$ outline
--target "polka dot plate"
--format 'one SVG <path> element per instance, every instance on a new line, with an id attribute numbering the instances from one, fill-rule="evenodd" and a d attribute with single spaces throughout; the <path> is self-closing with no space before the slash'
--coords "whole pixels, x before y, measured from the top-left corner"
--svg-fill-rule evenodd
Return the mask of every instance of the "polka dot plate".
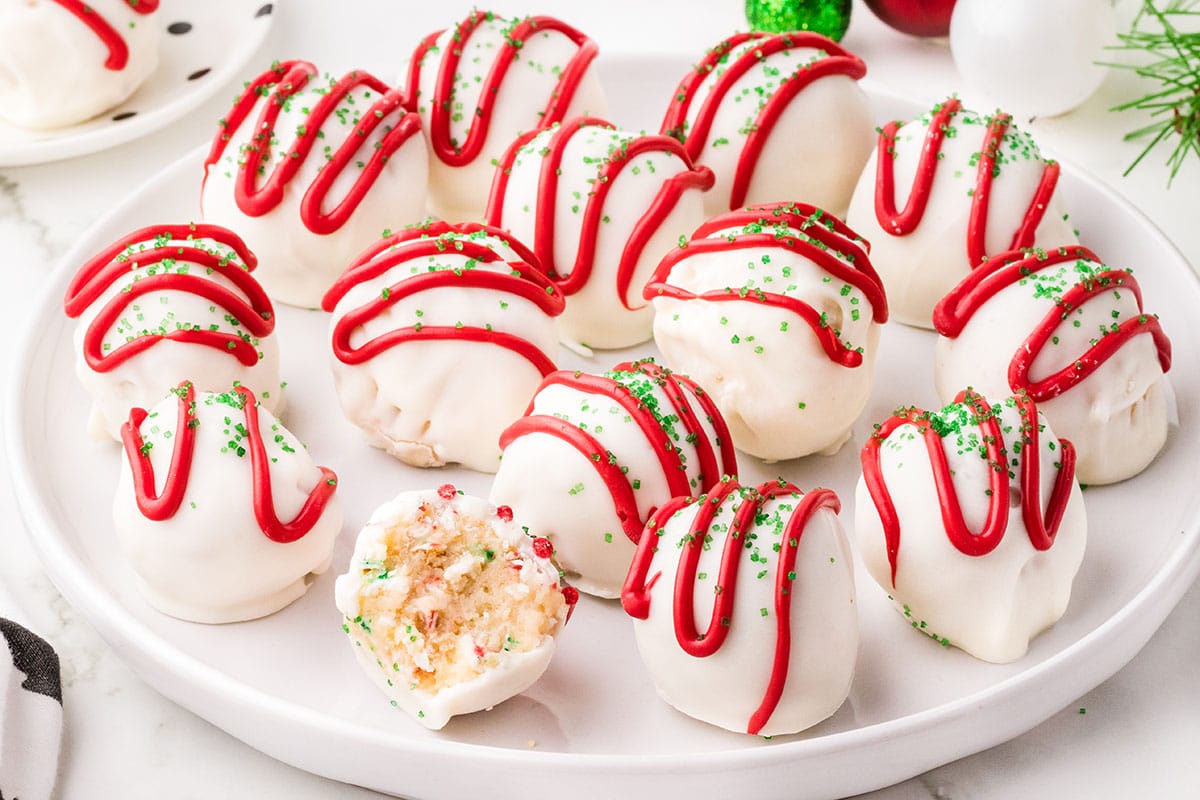
<path id="1" fill-rule="evenodd" d="M 277 4 L 254 0 L 207 0 L 201 3 L 184 0 L 164 0 L 154 18 L 167 30 L 161 45 L 159 68 L 127 101 L 97 117 L 77 125 L 46 131 L 27 130 L 0 122 L 0 168 L 49 162 L 100 151 L 142 137 L 185 115 L 226 86 L 254 56 L 270 30 Z"/>

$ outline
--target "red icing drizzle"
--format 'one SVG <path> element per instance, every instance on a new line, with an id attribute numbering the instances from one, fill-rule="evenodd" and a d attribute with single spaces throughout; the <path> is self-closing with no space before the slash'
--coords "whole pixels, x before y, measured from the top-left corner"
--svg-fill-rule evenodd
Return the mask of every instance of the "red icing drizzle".
<path id="1" fill-rule="evenodd" d="M 138 268 L 147 273 L 163 261 L 186 262 L 200 267 L 185 274 L 171 272 L 144 274 L 113 296 L 96 315 L 84 333 L 83 352 L 87 365 L 97 372 L 108 372 L 164 340 L 207 346 L 230 355 L 249 367 L 260 360 L 257 348 L 234 333 L 187 327 L 137 337 L 106 353 L 102 350 L 105 334 L 122 319 L 130 305 L 148 293 L 171 291 L 194 294 L 225 310 L 250 335 L 261 338 L 271 333 L 276 325 L 271 302 L 251 273 L 258 262 L 239 237 L 218 225 L 151 226 L 128 234 L 85 263 L 69 283 L 64 304 L 68 317 L 77 318 L 115 283 Z M 195 245 L 202 240 L 210 240 L 234 252 L 234 257 L 221 257 Z M 234 285 L 240 294 L 207 276 L 209 272 L 222 275 Z M 133 247 L 160 241 L 164 244 L 138 251 Z"/>
<path id="2" fill-rule="evenodd" d="M 930 460 L 945 533 L 956 549 L 968 556 L 984 556 L 996 548 L 1003 538 L 1008 524 L 1010 504 L 1009 467 L 1011 458 L 1017 451 L 1007 449 L 999 417 L 980 395 L 968 389 L 958 394 L 954 402 L 968 405 L 975 414 L 989 464 L 988 511 L 984 527 L 977 533 L 967 528 L 941 436 L 930 421 L 932 414 L 916 407 L 900 410 L 876 429 L 861 451 L 863 478 L 879 515 L 884 533 L 894 587 L 901 536 L 900 521 L 880 467 L 880 445 L 891 433 L 903 425 L 914 425 L 925 441 Z M 1059 439 L 1059 467 L 1044 517 L 1042 513 L 1040 431 L 1035 403 L 1027 395 L 1020 393 L 1013 397 L 1022 419 L 1020 432 L 1020 500 L 1022 517 L 1031 543 L 1035 549 L 1045 551 L 1052 546 L 1068 502 L 1075 473 L 1076 450 L 1068 440 Z"/>
<path id="3" fill-rule="evenodd" d="M 196 442 L 196 430 L 201 423 L 197 415 L 195 389 L 191 382 L 183 382 L 174 392 L 178 399 L 178 411 L 171 462 L 161 494 L 156 494 L 156 477 L 140 429 L 149 414 L 145 409 L 133 408 L 121 432 L 125 453 L 132 472 L 137 505 L 142 514 L 153 521 L 164 521 L 173 517 L 182 503 L 189 483 Z M 260 427 L 257 401 L 253 393 L 245 386 L 237 386 L 231 391 L 243 397 L 244 445 L 251 461 L 254 515 L 262 533 L 273 542 L 285 544 L 299 540 L 315 526 L 336 489 L 336 474 L 324 467 L 319 467 L 320 477 L 295 518 L 286 524 L 280 521 L 275 511 L 269 461 Z"/>
<path id="4" fill-rule="evenodd" d="M 800 498 L 782 533 L 775 576 L 774 607 L 776 623 L 776 644 L 770 677 L 763 700 L 748 719 L 747 733 L 756 734 L 767 724 L 782 695 L 788 674 L 791 649 L 791 589 L 798 545 L 804 529 L 818 510 L 825 509 L 840 513 L 840 501 L 834 491 L 820 488 L 805 495 L 796 485 L 779 480 L 765 483 L 741 496 L 742 486 L 732 477 L 719 482 L 705 498 L 676 497 L 658 510 L 649 520 L 634 557 L 622 591 L 622 606 L 632 618 L 647 619 L 650 612 L 650 591 L 662 573 L 647 578 L 656 555 L 670 549 L 658 546 L 662 532 L 676 512 L 699 501 L 699 507 L 680 551 L 673 596 L 673 617 L 677 644 L 688 654 L 699 659 L 710 656 L 720 650 L 731 628 L 739 570 L 743 560 L 744 536 L 753 529 L 755 518 L 768 500 L 791 495 Z M 696 627 L 694 607 L 698 565 L 709 530 L 721 506 L 733 495 L 739 500 L 723 546 L 714 603 L 708 626 L 702 634 Z"/>
<path id="5" fill-rule="evenodd" d="M 692 496 L 717 482 L 721 475 L 736 474 L 736 458 L 727 426 L 713 402 L 693 381 L 648 361 L 622 363 L 613 368 L 615 372 L 642 372 L 667 394 L 672 409 L 659 408 L 660 414 L 676 414 L 684 435 L 680 444 L 690 443 L 695 447 L 699 469 L 696 489 L 690 484 L 685 465 L 675 444 L 651 409 L 645 405 L 622 383 L 604 376 L 560 370 L 544 378 L 538 392 L 552 385 L 562 385 L 583 393 L 604 396 L 619 404 L 640 428 L 659 462 L 670 496 Z M 594 435 L 563 419 L 545 414 L 532 414 L 535 402 L 531 403 L 524 416 L 505 430 L 500 440 L 502 450 L 521 436 L 538 433 L 554 436 L 576 449 L 590 461 L 609 491 L 624 533 L 634 544 L 639 540 L 644 522 L 639 513 L 633 488 L 621 465 Z M 720 448 L 720 461 L 693 407 L 692 400 L 700 404 L 701 410 L 713 426 Z"/>
<path id="6" fill-rule="evenodd" d="M 605 215 L 605 203 L 609 190 L 622 171 L 640 155 L 656 152 L 680 158 L 686 169 L 663 180 L 657 194 L 635 224 L 621 253 L 616 272 L 616 292 L 625 308 L 632 311 L 643 306 L 630 306 L 629 293 L 633 276 L 646 245 L 676 205 L 685 190 L 693 188 L 703 191 L 711 187 L 715 177 L 707 167 L 695 166 L 676 140 L 663 136 L 638 136 L 605 157 L 588 189 L 574 262 L 564 276 L 555 257 L 556 220 L 559 182 L 564 154 L 572 137 L 585 127 L 614 128 L 611 124 L 597 118 L 579 117 L 562 124 L 552 132 L 543 152 L 537 187 L 534 229 L 534 251 L 547 267 L 560 289 L 567 297 L 581 291 L 587 283 L 595 264 L 597 243 Z M 486 217 L 490 224 L 504 227 L 504 203 L 512 168 L 520 150 L 539 135 L 539 131 L 532 131 L 516 139 L 501 160 L 492 186 Z"/>
<path id="7" fill-rule="evenodd" d="M 317 157 L 328 156 L 313 182 L 306 188 L 300 204 L 300 217 L 306 228 L 317 235 L 329 235 L 343 226 L 368 193 L 393 154 L 421 129 L 418 115 L 405 111 L 405 96 L 364 71 L 352 71 L 331 86 L 316 100 L 303 124 L 295 132 L 276 132 L 277 121 L 287 101 L 320 75 L 315 66 L 305 61 L 282 61 L 250 82 L 219 129 L 205 163 L 205 182 L 212 167 L 217 164 L 232 137 L 265 97 L 250 140 L 244 147 L 235 178 L 235 199 L 242 212 L 252 217 L 264 216 L 281 204 L 286 186 L 297 174 L 322 137 L 322 129 L 349 93 L 363 85 L 378 95 L 340 145 L 329 154 L 317 149 Z M 344 198 L 329 212 L 323 211 L 329 193 L 343 172 L 355 162 L 364 164 Z M 289 133 L 295 136 L 284 152 L 288 155 L 277 163 L 260 187 L 259 174 L 269 160 L 273 138 L 280 147 Z M 365 159 L 358 158 L 358 152 L 381 124 L 386 132 Z M 392 117 L 395 124 L 384 123 Z"/>
<path id="8" fill-rule="evenodd" d="M 895 206 L 894 156 L 896 136 L 902 123 L 893 120 L 883 127 L 878 138 L 875 207 L 877 219 L 883 230 L 892 235 L 903 236 L 913 232 L 922 220 L 939 164 L 941 147 L 954 115 L 963 108 L 958 98 L 950 97 L 936 108 L 929 126 L 916 170 L 914 181 L 904 209 L 898 212 Z M 1011 115 L 999 113 L 990 120 L 980 150 L 967 230 L 966 248 L 969 265 L 974 268 L 987 259 L 986 238 L 991 192 L 996 170 L 996 159 L 1011 121 Z M 1032 246 L 1036 231 L 1045 214 L 1058 180 L 1060 168 L 1056 161 L 1045 163 L 1040 181 L 1018 229 L 1013 234 L 1009 249 L 1022 249 Z"/>
<path id="9" fill-rule="evenodd" d="M 1162 372 L 1170 371 L 1172 346 L 1156 317 L 1142 313 L 1142 297 L 1139 284 L 1129 271 L 1106 269 L 1089 278 L 1076 283 L 1054 302 L 1043 318 L 1017 349 L 1010 362 L 1007 379 L 1013 391 L 1025 390 L 1035 402 L 1042 402 L 1066 392 L 1085 379 L 1116 353 L 1133 337 L 1145 334 L 1153 338 Z M 933 313 L 934 326 L 943 337 L 956 338 L 980 307 L 999 292 L 1044 269 L 1066 262 L 1081 260 L 1100 262 L 1093 252 L 1081 246 L 1069 246 L 1047 253 L 1023 253 L 1015 251 L 998 254 L 974 270 L 939 302 Z M 1103 335 L 1088 350 L 1067 366 L 1037 382 L 1030 380 L 1030 369 L 1057 329 L 1066 322 L 1072 312 L 1090 300 L 1115 290 L 1129 291 L 1136 300 L 1139 315 L 1122 321 L 1116 328 Z"/>
<path id="10" fill-rule="evenodd" d="M 467 41 L 479 25 L 493 17 L 489 11 L 475 11 L 457 25 L 439 66 L 430 107 L 429 139 L 432 151 L 441 161 L 451 166 L 463 166 L 478 157 L 487 139 L 495 103 L 505 76 L 527 40 L 539 33 L 558 32 L 580 48 L 564 67 L 541 115 L 528 121 L 530 128 L 543 128 L 562 120 L 589 66 L 599 52 L 596 43 L 574 28 L 550 16 L 534 16 L 523 19 L 505 34 L 505 42 L 495 50 L 493 62 L 481 86 L 478 103 L 465 141 L 459 144 L 451 137 L 450 126 L 456 80 L 461 78 L 460 63 Z M 415 111 L 419 97 L 422 62 L 444 30 L 425 36 L 412 55 L 407 82 L 408 107 Z"/>
<path id="11" fill-rule="evenodd" d="M 117 29 L 91 6 L 82 0 L 53 0 L 76 17 L 97 36 L 108 50 L 108 57 L 104 64 L 105 68 L 114 71 L 123 70 L 127 64 L 129 53 L 127 44 Z M 135 14 L 144 15 L 153 14 L 158 8 L 160 0 L 124 0 L 124 4 Z"/>
<path id="12" fill-rule="evenodd" d="M 866 65 L 862 60 L 824 36 L 810 32 L 793 32 L 775 35 L 755 32 L 736 34 L 709 51 L 701 62 L 693 67 L 677 87 L 661 127 L 661 133 L 683 140 L 686 151 L 692 160 L 697 160 L 705 148 L 718 110 L 738 80 L 773 54 L 800 48 L 811 48 L 824 51 L 827 55 L 806 66 L 801 67 L 772 93 L 759 112 L 740 152 L 732 182 L 729 209 L 736 209 L 743 205 L 759 157 L 779 117 L 798 94 L 816 80 L 833 75 L 843 75 L 856 80 L 866 76 Z M 684 132 L 688 114 L 697 92 L 708 76 L 732 50 L 749 41 L 757 41 L 757 45 L 729 63 L 701 104 L 695 120 Z"/>
<path id="13" fill-rule="evenodd" d="M 658 266 L 643 292 L 645 298 L 666 297 L 684 301 L 699 300 L 710 302 L 748 302 L 786 310 L 797 315 L 809 326 L 830 360 L 850 368 L 861 366 L 863 355 L 842 343 L 834 329 L 823 321 L 820 313 L 811 305 L 797 298 L 778 293 L 729 287 L 698 294 L 669 284 L 671 272 L 677 264 L 695 255 L 730 252 L 758 248 L 780 249 L 809 259 L 833 277 L 860 290 L 871 305 L 874 322 L 884 323 L 888 315 L 887 302 L 880 279 L 871 265 L 867 252 L 868 245 L 838 218 L 810 205 L 790 202 L 750 207 L 712 217 L 697 229 L 688 243 L 670 252 Z M 811 241 L 791 235 L 776 235 L 770 226 L 785 225 L 805 234 Z M 714 234 L 720 231 L 760 225 L 765 228 L 760 232 L 744 231 L 731 236 Z"/>
<path id="14" fill-rule="evenodd" d="M 503 258 L 485 242 L 462 238 L 481 231 L 504 242 L 518 254 L 520 261 L 505 262 L 510 271 L 496 272 L 484 269 L 445 269 L 404 276 L 363 305 L 349 310 L 335 322 L 331 337 L 334 355 L 345 364 L 360 364 L 395 346 L 412 341 L 455 340 L 492 344 L 505 348 L 526 359 L 545 377 L 556 369 L 551 357 L 528 340 L 505 332 L 474 326 L 415 325 L 392 330 L 353 348 L 350 339 L 355 330 L 386 311 L 401 300 L 427 290 L 451 287 L 497 291 L 527 299 L 549 316 L 557 316 L 564 308 L 562 297 L 541 270 L 537 258 L 504 231 L 475 223 L 452 224 L 437 222 L 422 228 L 412 229 L 383 239 L 357 258 L 327 292 L 322 301 L 323 310 L 333 311 L 338 302 L 354 287 L 377 278 L 399 264 L 444 253 L 455 254 L 484 263 L 497 263 Z"/>

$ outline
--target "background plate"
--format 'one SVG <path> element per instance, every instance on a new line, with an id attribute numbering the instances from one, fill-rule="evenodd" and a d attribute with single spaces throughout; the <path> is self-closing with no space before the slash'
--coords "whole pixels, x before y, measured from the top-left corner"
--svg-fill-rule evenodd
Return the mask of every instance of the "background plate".
<path id="1" fill-rule="evenodd" d="M 179 33 L 166 32 L 161 43 L 159 68 L 126 102 L 84 123 L 46 131 L 32 131 L 0 122 L 0 167 L 45 163 L 103 150 L 149 134 L 191 111 L 222 88 L 247 64 L 268 34 L 274 17 L 274 4 L 253 0 L 206 0 L 200 3 L 183 0 L 163 0 L 153 19 L 164 27 L 173 26 Z"/>
<path id="2" fill-rule="evenodd" d="M 84 432 L 88 402 L 74 378 L 69 324 L 59 302 L 71 271 L 98 247 L 143 224 L 195 219 L 202 152 L 195 151 L 140 189 L 84 236 L 65 259 L 41 304 L 38 330 L 25 339 L 9 409 L 9 457 L 23 512 L 45 568 L 66 597 L 153 687 L 274 758 L 322 775 L 414 798 L 488 796 L 511 785 L 530 798 L 699 795 L 803 798 L 851 794 L 887 785 L 1015 736 L 1029 729 L 1118 670 L 1142 647 L 1200 570 L 1199 426 L 1200 328 L 1186 323 L 1200 315 L 1200 287 L 1185 261 L 1147 220 L 1085 173 L 1066 165 L 1061 189 L 1085 240 L 1111 263 L 1135 267 L 1149 308 L 1159 313 L 1175 344 L 1174 382 L 1181 418 L 1159 460 L 1134 481 L 1087 491 L 1089 546 L 1066 616 L 1013 665 L 989 665 L 913 633 L 891 608 L 878 586 L 858 570 L 862 639 L 858 669 L 848 702 L 832 718 L 800 735 L 765 740 L 728 733 L 689 719 L 659 701 L 636 652 L 630 625 L 617 604 L 584 597 L 547 673 L 530 691 L 487 712 L 454 719 L 442 732 L 429 732 L 388 706 L 354 662 L 332 602 L 333 572 L 320 578 L 303 599 L 268 619 L 223 626 L 194 625 L 159 615 L 139 598 L 108 519 L 120 453 L 114 443 L 89 441 Z M 335 571 L 346 568 L 355 532 L 375 506 L 401 490 L 452 481 L 471 493 L 486 494 L 489 476 L 453 470 L 425 472 L 405 467 L 365 445 L 362 436 L 339 416 L 328 370 L 312 355 L 326 350 L 324 314 L 280 308 L 279 332 L 290 396 L 286 422 L 310 447 L 318 462 L 337 469 L 347 510 L 346 529 L 334 553 Z M 932 334 L 891 324 L 883 331 L 874 395 L 849 444 L 837 455 L 767 466 L 745 457 L 747 482 L 782 474 L 803 486 L 828 485 L 849 500 L 858 472 L 858 449 L 874 423 L 900 404 L 932 405 Z M 687 64 L 644 59 L 605 63 L 606 83 L 637 88 L 614 109 L 613 120 L 635 128 L 654 126 L 657 105 Z M 912 116 L 916 106 L 875 92 L 879 119 Z M 604 354 L 591 363 L 564 353 L 563 363 L 599 371 L 641 350 Z M 843 522 L 852 528 L 852 501 Z"/>

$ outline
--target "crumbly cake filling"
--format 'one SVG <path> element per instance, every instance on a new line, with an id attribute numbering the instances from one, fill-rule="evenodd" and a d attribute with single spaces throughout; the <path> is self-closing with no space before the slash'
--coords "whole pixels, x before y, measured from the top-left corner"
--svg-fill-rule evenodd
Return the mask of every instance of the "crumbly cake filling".
<path id="1" fill-rule="evenodd" d="M 452 505 L 425 501 L 412 513 L 387 523 L 373 550 L 360 561 L 363 585 L 358 594 L 358 616 L 346 618 L 346 630 L 360 646 L 371 648 L 390 685 L 402 681 L 411 689 L 435 694 L 445 688 L 465 683 L 500 665 L 510 655 L 534 650 L 554 631 L 565 611 L 566 600 L 560 586 L 495 529 L 495 521 L 462 513 Z"/>

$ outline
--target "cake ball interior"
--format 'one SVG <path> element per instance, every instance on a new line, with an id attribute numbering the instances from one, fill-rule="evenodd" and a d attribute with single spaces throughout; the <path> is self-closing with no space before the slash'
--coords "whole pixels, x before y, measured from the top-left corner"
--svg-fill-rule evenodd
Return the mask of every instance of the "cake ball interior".
<path id="1" fill-rule="evenodd" d="M 533 650 L 556 631 L 567 601 L 556 583 L 541 579 L 523 580 L 524 561 L 516 546 L 497 531 L 492 522 L 442 504 L 422 503 L 413 511 L 387 523 L 373 550 L 361 561 L 363 588 L 359 594 L 358 615 L 346 621 L 348 632 L 360 646 L 372 648 L 381 667 L 408 681 L 409 688 L 434 694 L 445 688 L 468 682 L 498 665 L 506 656 Z"/>

